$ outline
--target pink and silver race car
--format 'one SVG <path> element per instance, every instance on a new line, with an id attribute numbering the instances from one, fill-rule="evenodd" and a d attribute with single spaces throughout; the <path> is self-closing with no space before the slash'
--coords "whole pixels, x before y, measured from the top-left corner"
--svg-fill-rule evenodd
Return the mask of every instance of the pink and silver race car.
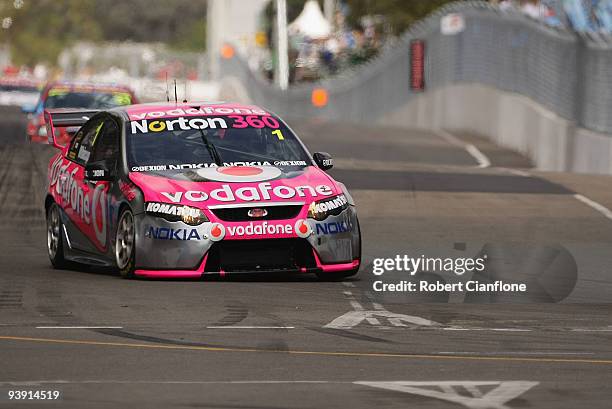
<path id="1" fill-rule="evenodd" d="M 66 109 L 44 111 L 49 142 L 61 151 L 50 160 L 45 203 L 49 256 L 54 267 L 61 268 L 73 263 L 117 267 L 123 277 L 200 277 L 205 274 L 245 273 L 250 272 L 314 273 L 323 279 L 337 279 L 357 274 L 361 258 L 361 235 L 354 201 L 344 185 L 325 172 L 333 166 L 333 159 L 326 153 L 311 154 L 288 126 L 277 116 L 257 106 L 201 103 L 175 104 L 166 103 L 124 106 L 101 111 Z M 58 143 L 59 128 L 81 126 L 66 147 Z"/>

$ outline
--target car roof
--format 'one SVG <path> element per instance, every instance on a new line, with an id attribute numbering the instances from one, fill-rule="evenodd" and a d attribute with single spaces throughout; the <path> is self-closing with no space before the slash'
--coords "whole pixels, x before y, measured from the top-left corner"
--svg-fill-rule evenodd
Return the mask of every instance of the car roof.
<path id="1" fill-rule="evenodd" d="M 111 109 L 111 111 L 120 111 L 124 113 L 128 120 L 148 119 L 152 119 L 160 117 L 199 116 L 208 115 L 229 115 L 233 114 L 240 115 L 271 115 L 272 113 L 258 106 L 243 104 L 224 102 L 196 101 L 192 102 L 176 102 L 158 102 L 138 104 L 118 107 Z"/>
<path id="2" fill-rule="evenodd" d="M 23 77 L 0 77 L 0 84 L 5 85 L 29 86 L 38 87 L 40 86 L 40 82 L 34 79 Z"/>
<path id="3" fill-rule="evenodd" d="M 128 86 L 116 84 L 108 83 L 80 82 L 76 81 L 55 81 L 47 83 L 46 89 L 61 88 L 67 88 L 70 90 L 77 90 L 82 91 L 86 90 L 97 91 L 115 91 L 128 92 L 133 94 L 133 92 Z"/>

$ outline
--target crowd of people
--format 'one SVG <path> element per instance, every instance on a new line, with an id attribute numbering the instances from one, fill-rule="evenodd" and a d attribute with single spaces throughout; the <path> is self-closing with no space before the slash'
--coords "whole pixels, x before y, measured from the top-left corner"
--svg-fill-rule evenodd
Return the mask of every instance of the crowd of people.
<path id="1" fill-rule="evenodd" d="M 579 32 L 599 32 L 612 33 L 612 0 L 496 0 L 492 0 L 493 3 L 497 3 L 503 11 L 513 9 L 518 10 L 531 17 L 540 20 L 549 25 L 554 26 L 562 26 L 567 27 Z"/>
<path id="2" fill-rule="evenodd" d="M 362 18 L 358 27 L 351 27 L 346 21 L 346 11 L 341 7 L 336 10 L 333 22 L 326 20 L 322 13 L 320 8 L 316 1 L 308 1 L 299 17 L 288 26 L 290 82 L 298 82 L 315 81 L 330 76 L 367 61 L 378 53 L 388 34 L 384 32 L 384 22 L 380 16 L 369 16 Z M 271 80 L 274 76 L 275 58 L 275 49 L 267 49 L 265 54 L 258 55 L 254 64 L 265 73 Z"/>
<path id="3" fill-rule="evenodd" d="M 331 76 L 363 63 L 378 54 L 382 46 L 392 35 L 388 29 L 384 17 L 375 15 L 361 17 L 358 27 L 346 23 L 347 12 L 339 1 L 333 21 L 326 20 L 316 0 L 308 0 L 298 18 L 289 25 L 288 35 L 289 43 L 289 60 L 290 72 L 289 79 L 291 83 L 313 81 Z M 517 11 L 551 26 L 564 27 L 580 32 L 601 32 L 612 33 L 612 0 L 489 0 L 503 11 Z M 275 49 L 262 47 L 257 54 L 251 56 L 252 69 L 263 71 L 271 80 L 275 77 L 276 58 Z"/>

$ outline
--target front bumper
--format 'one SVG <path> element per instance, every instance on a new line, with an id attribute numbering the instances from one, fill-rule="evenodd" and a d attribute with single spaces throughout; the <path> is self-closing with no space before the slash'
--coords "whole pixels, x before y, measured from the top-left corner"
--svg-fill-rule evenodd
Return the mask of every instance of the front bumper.
<path id="1" fill-rule="evenodd" d="M 213 241 L 210 233 L 213 223 L 208 222 L 196 227 L 189 226 L 181 222 L 171 222 L 144 214 L 136 216 L 136 275 L 144 277 L 167 278 L 198 278 L 205 274 L 222 274 L 240 272 L 286 272 L 307 273 L 334 272 L 352 270 L 359 267 L 361 255 L 360 233 L 355 208 L 351 206 L 339 215 L 329 217 L 323 221 L 306 220 L 312 232 L 305 238 L 299 238 L 295 235 L 283 235 L 276 237 L 252 238 L 226 237 L 220 241 Z M 277 221 L 293 225 L 300 219 Z M 225 225 L 232 224 L 220 222 Z"/>

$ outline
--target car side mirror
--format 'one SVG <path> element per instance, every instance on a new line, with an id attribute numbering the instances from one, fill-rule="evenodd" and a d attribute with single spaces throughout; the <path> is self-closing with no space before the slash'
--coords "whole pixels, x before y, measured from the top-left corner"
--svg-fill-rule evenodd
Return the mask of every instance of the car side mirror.
<path id="1" fill-rule="evenodd" d="M 314 153 L 313 158 L 318 167 L 322 169 L 323 170 L 328 170 L 332 168 L 333 166 L 333 160 L 332 156 L 328 153 L 324 152 L 316 152 L 318 153 Z"/>
<path id="2" fill-rule="evenodd" d="M 115 176 L 108 161 L 97 161 L 99 162 L 88 163 L 85 168 L 85 179 L 92 181 L 113 181 Z"/>

